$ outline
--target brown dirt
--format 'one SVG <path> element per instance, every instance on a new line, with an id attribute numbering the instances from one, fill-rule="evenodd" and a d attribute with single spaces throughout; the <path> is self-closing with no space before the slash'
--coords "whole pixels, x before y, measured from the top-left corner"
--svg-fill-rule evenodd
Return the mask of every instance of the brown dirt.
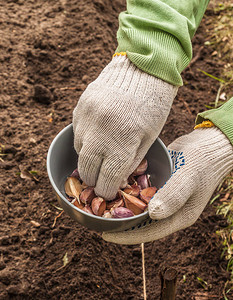
<path id="1" fill-rule="evenodd" d="M 142 299 L 142 275 L 140 246 L 123 246 L 106 243 L 99 233 L 91 232 L 73 221 L 66 214 L 62 214 L 53 229 L 54 218 L 60 212 L 53 206 L 58 204 L 48 180 L 46 169 L 46 156 L 49 145 L 56 134 L 72 121 L 72 111 L 79 97 L 88 83 L 95 79 L 101 70 L 110 59 L 116 45 L 117 16 L 124 9 L 125 1 L 121 0 L 78 0 L 26 0 L 0 0 L 0 61 L 1 65 L 0 76 L 1 139 L 2 149 L 0 178 L 1 182 L 0 195 L 1 204 L 0 217 L 2 221 L 0 244 L 0 299 Z M 160 291 L 159 270 L 162 266 L 171 266 L 179 271 L 177 295 L 177 299 L 223 299 L 222 290 L 229 275 L 226 271 L 226 262 L 220 258 L 222 250 L 215 231 L 226 223 L 215 212 L 211 206 L 207 206 L 203 214 L 193 226 L 161 240 L 146 244 L 145 249 L 147 288 L 148 299 L 158 299 Z M 204 105 L 215 99 L 218 87 L 215 82 L 198 71 L 198 67 L 218 77 L 221 64 L 210 56 L 210 48 L 204 47 L 198 60 L 182 74 L 185 85 L 180 89 L 161 137 L 167 144 L 177 137 L 192 130 L 196 114 L 205 109 Z M 208 17 L 214 12 L 209 8 L 194 39 L 194 56 L 205 42 Z M 19 176 L 19 170 L 37 170 L 38 181 L 31 179 L 24 179 Z M 197 276 L 209 283 L 206 289 L 201 286 Z M 63 268 L 63 258 L 67 252 L 69 264 Z M 38 228 L 31 220 L 39 223 Z"/>

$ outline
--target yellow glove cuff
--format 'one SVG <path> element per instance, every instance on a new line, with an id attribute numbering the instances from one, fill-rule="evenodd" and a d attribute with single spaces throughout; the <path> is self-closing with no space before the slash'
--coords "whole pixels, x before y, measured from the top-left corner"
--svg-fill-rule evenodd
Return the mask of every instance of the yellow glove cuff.
<path id="1" fill-rule="evenodd" d="M 115 55 L 114 53 L 112 57 L 119 56 L 127 56 L 127 53 L 125 52 L 116 52 Z"/>
<path id="2" fill-rule="evenodd" d="M 214 124 L 214 123 L 208 120 L 207 120 L 205 121 L 204 121 L 201 123 L 195 126 L 194 129 L 203 128 L 208 128 L 216 126 Z"/>

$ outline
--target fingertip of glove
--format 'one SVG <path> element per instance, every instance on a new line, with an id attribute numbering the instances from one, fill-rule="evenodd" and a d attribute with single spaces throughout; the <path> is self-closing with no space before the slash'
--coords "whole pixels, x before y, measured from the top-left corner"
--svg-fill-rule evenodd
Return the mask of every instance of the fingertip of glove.
<path id="1" fill-rule="evenodd" d="M 117 243 L 116 238 L 115 240 L 115 235 L 111 233 L 105 232 L 103 232 L 102 235 L 103 240 L 105 240 L 107 242 L 113 243 Z"/>
<path id="2" fill-rule="evenodd" d="M 149 215 L 152 220 L 159 220 L 165 218 L 161 215 L 160 211 L 159 213 L 157 212 L 151 211 L 153 212 L 149 212 Z"/>
<path id="3" fill-rule="evenodd" d="M 106 240 L 104 241 L 109 242 L 108 237 L 108 233 L 103 232 L 102 235 L 103 240 Z"/>
<path id="4" fill-rule="evenodd" d="M 109 201 L 115 199 L 117 194 L 117 190 L 116 192 L 113 192 L 103 188 L 103 186 L 98 187 L 98 181 L 97 184 L 94 190 L 96 195 L 102 197 L 107 201 Z"/>
<path id="5" fill-rule="evenodd" d="M 153 203 L 150 203 L 148 209 L 150 218 L 153 220 L 160 220 L 165 218 L 168 217 L 168 216 L 164 210 L 162 203 L 159 203 L 160 201 L 156 199 Z"/>

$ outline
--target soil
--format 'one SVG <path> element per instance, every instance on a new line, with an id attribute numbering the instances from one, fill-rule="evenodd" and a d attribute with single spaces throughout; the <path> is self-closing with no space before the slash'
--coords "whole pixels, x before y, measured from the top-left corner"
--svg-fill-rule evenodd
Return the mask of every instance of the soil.
<path id="1" fill-rule="evenodd" d="M 88 83 L 95 79 L 102 69 L 110 60 L 116 46 L 116 36 L 119 12 L 125 9 L 125 0 L 35 0 L 0 0 L 0 61 L 1 65 L 0 76 L 1 139 L 0 210 L 1 225 L 0 250 L 0 299 L 143 299 L 141 256 L 140 245 L 126 246 L 107 243 L 101 238 L 101 234 L 89 230 L 76 223 L 64 213 L 58 218 L 54 227 L 54 219 L 61 212 L 54 206 L 58 205 L 47 176 L 46 165 L 46 156 L 49 145 L 57 133 L 72 121 L 72 111 Z M 158 241 L 145 244 L 145 253 L 147 288 L 147 299 L 159 299 L 160 289 L 159 270 L 164 267 L 172 267 L 178 270 L 177 299 L 203 300 L 208 299 L 223 299 L 222 292 L 229 275 L 226 271 L 227 262 L 221 257 L 222 246 L 216 234 L 217 230 L 226 224 L 222 218 L 216 215 L 213 207 L 208 205 L 196 223 L 192 226 Z M 208 18 L 214 14 L 210 6 L 193 40 L 194 56 L 199 52 L 196 62 L 183 72 L 184 86 L 180 88 L 167 122 L 161 134 L 162 139 L 167 145 L 177 137 L 192 131 L 197 113 L 206 109 L 204 106 L 215 99 L 218 88 L 215 81 L 197 70 L 202 69 L 218 77 L 222 65 L 219 61 L 211 56 L 211 50 L 207 45 L 200 49 L 206 40 L 209 25 Z M 63 260 L 64 256 L 68 258 L 68 264 L 64 267 Z M 197 277 L 207 282 L 203 287 Z M 29 171 L 35 171 L 32 175 Z"/>

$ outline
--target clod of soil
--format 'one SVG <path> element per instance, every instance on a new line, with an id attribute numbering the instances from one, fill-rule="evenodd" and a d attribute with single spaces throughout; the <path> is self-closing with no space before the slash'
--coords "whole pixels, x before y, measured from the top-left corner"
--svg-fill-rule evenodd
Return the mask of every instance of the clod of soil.
<path id="1" fill-rule="evenodd" d="M 44 86 L 40 84 L 38 84 L 34 86 L 34 98 L 37 102 L 45 104 L 50 104 L 53 99 L 53 96 L 50 90 Z"/>

